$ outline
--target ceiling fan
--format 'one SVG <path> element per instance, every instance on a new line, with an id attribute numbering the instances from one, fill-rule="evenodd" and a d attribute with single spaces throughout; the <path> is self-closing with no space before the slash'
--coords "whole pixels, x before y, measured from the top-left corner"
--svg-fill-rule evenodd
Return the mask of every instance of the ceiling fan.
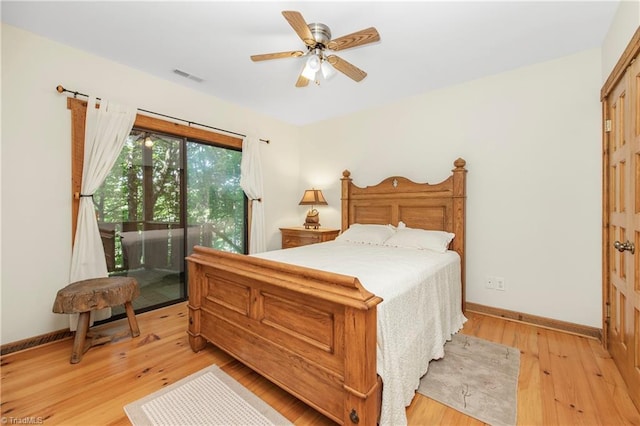
<path id="1" fill-rule="evenodd" d="M 308 57 L 296 83 L 296 87 L 306 87 L 310 81 L 316 81 L 316 74 L 320 71 L 325 79 L 330 78 L 335 72 L 334 68 L 357 82 L 365 78 L 367 73 L 333 53 L 328 56 L 325 50 L 339 51 L 379 41 L 380 37 L 376 29 L 372 27 L 355 32 L 332 40 L 330 28 L 326 25 L 321 23 L 307 24 L 301 13 L 294 11 L 283 11 L 282 14 L 305 44 L 307 49 L 306 53 L 300 50 L 256 55 L 251 56 L 252 61 L 261 61 L 275 59 L 306 56 Z"/>

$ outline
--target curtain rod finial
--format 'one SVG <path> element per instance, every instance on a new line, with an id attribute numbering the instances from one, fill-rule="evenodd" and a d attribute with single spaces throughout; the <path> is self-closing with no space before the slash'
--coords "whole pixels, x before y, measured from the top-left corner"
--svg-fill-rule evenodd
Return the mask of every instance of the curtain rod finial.
<path id="1" fill-rule="evenodd" d="M 66 90 L 65 89 L 62 85 L 58 85 L 56 88 L 56 89 L 58 93 L 62 93 Z"/>

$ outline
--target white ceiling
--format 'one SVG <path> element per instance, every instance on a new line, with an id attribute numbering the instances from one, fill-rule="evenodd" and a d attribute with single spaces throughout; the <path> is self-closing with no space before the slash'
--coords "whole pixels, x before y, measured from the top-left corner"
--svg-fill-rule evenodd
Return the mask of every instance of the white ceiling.
<path id="1" fill-rule="evenodd" d="M 432 1 L 304 1 L 292 2 L 258 1 L 135 2 L 131 1 L 92 2 L 76 1 L 3 1 L 1 5 L 1 21 L 62 43 L 112 60 L 293 124 L 302 125 L 372 107 L 439 88 L 601 46 L 618 5 L 618 1 Z M 288 58 L 255 63 L 249 59 L 250 55 L 304 49 L 304 44 L 281 14 L 284 9 L 300 11 L 307 23 L 320 22 L 329 26 L 335 38 L 372 26 L 381 34 L 380 42 L 338 52 L 339 56 L 367 72 L 368 76 L 358 84 L 341 74 L 326 82 L 302 88 L 294 87 L 305 58 Z M 173 74 L 175 68 L 204 79 L 201 83 Z M 68 88 L 82 92 L 81 86 Z"/>

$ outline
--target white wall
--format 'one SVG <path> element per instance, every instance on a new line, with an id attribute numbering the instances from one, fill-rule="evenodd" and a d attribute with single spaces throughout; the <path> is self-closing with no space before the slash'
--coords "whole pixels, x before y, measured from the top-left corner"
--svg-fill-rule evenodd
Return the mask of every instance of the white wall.
<path id="1" fill-rule="evenodd" d="M 339 227 L 339 178 L 343 169 L 349 169 L 358 186 L 373 185 L 389 175 L 407 176 L 414 181 L 436 183 L 447 177 L 457 157 L 464 157 L 468 167 L 467 232 L 467 301 L 601 328 L 601 210 L 600 101 L 601 72 L 600 49 L 595 49 L 560 59 L 523 68 L 411 98 L 395 104 L 308 126 L 303 129 L 301 154 L 307 150 L 315 155 L 300 155 L 301 186 L 322 188 L 330 205 L 319 209 L 323 225 Z M 506 292 L 485 289 L 485 280 L 488 275 L 505 277 Z"/>
<path id="2" fill-rule="evenodd" d="M 272 143 L 261 145 L 265 183 L 265 201 L 268 247 L 272 249 L 280 247 L 279 226 L 290 225 L 297 217 L 290 207 L 298 202 L 298 141 L 299 129 L 236 106 L 121 65 L 48 40 L 2 23 L 2 142 L 1 173 L 2 233 L 1 294 L 2 344 L 69 327 L 65 316 L 51 313 L 56 291 L 68 284 L 71 242 L 70 114 L 66 107 L 66 97 L 57 93 L 54 88 L 59 84 L 71 89 L 157 112 L 242 133 L 254 131 L 261 137 L 270 139 Z"/>
<path id="3" fill-rule="evenodd" d="M 635 32 L 640 24 L 640 0 L 621 0 L 610 28 L 603 42 L 602 49 L 602 82 L 606 80 L 624 51 Z"/>

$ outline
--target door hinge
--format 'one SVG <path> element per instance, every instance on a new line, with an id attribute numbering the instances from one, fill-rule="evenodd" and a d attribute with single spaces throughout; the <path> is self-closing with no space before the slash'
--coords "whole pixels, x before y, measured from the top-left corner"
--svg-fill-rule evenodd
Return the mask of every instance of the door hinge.
<path id="1" fill-rule="evenodd" d="M 606 305 L 606 319 L 609 320 L 611 316 L 611 306 L 609 302 L 607 302 Z"/>
<path id="2" fill-rule="evenodd" d="M 610 119 L 606 119 L 604 123 L 604 128 L 605 132 L 611 132 L 612 128 L 612 123 Z"/>

